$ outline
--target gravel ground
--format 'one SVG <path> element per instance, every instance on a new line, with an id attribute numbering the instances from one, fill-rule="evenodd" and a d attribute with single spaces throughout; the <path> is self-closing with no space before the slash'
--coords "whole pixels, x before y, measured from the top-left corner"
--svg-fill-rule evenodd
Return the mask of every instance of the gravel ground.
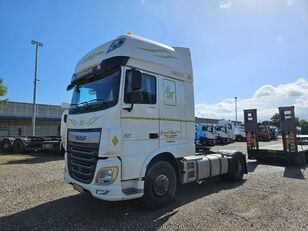
<path id="1" fill-rule="evenodd" d="M 108 230 L 204 230 L 308 230 L 308 176 L 307 165 L 303 167 L 280 166 L 276 164 L 259 164 L 255 162 L 248 162 L 249 173 L 241 182 L 233 183 L 218 179 L 214 179 L 200 183 L 195 183 L 179 186 L 174 203 L 161 210 L 155 211 L 147 210 L 141 199 L 121 202 L 106 202 L 95 199 L 87 194 L 79 194 L 63 182 L 63 171 L 64 163 L 63 158 L 60 154 L 46 153 L 30 153 L 25 155 L 5 154 L 0 154 L 0 230 L 95 230 L 99 229 Z M 245 152 L 246 148 L 245 143 L 234 143 L 223 147 L 216 146 L 212 149 L 237 149 Z"/>

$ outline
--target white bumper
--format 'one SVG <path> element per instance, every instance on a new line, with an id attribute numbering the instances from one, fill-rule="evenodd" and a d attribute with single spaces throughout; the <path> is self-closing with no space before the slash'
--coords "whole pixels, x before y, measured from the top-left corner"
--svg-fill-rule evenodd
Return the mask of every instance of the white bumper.
<path id="1" fill-rule="evenodd" d="M 115 157 L 102 160 L 98 160 L 96 169 L 94 177 L 90 184 L 85 184 L 74 179 L 70 176 L 67 170 L 67 155 L 65 155 L 65 161 L 64 180 L 66 183 L 80 186 L 85 190 L 91 193 L 93 197 L 103 200 L 110 201 L 115 201 L 126 200 L 130 199 L 139 198 L 143 196 L 143 181 L 129 181 L 130 183 L 126 182 L 122 183 L 121 180 L 121 161 Z M 109 185 L 99 185 L 95 184 L 96 177 L 100 169 L 104 167 L 110 167 L 112 166 L 117 166 L 119 170 L 117 177 L 113 183 Z M 124 191 L 122 186 L 126 187 L 126 185 L 133 185 L 140 189 L 135 191 L 135 192 L 131 194 L 126 195 L 128 194 L 122 193 L 127 191 L 127 187 Z M 132 182 L 137 182 L 133 184 Z"/>

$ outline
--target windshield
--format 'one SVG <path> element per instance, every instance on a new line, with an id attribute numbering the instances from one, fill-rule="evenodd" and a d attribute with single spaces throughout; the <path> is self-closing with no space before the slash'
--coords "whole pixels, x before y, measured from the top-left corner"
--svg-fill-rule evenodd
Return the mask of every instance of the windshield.
<path id="1" fill-rule="evenodd" d="M 75 86 L 72 97 L 71 105 L 69 113 L 71 114 L 105 109 L 116 105 L 118 101 L 120 80 L 120 70 L 119 68 L 108 72 L 102 73 L 96 76 L 90 78 Z"/>
<path id="2" fill-rule="evenodd" d="M 226 127 L 224 126 L 217 126 L 216 130 L 219 131 L 227 132 L 226 131 Z"/>
<path id="3" fill-rule="evenodd" d="M 259 131 L 263 132 L 267 132 L 269 130 L 265 127 L 261 127 L 260 126 Z"/>
<path id="4" fill-rule="evenodd" d="M 209 131 L 207 132 L 213 133 L 213 130 L 214 126 L 213 125 L 209 125 L 207 129 Z"/>

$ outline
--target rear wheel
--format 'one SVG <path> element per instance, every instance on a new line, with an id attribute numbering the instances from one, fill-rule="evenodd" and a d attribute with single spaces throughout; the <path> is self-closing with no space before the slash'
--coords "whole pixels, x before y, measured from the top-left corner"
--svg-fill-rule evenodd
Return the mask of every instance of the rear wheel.
<path id="1" fill-rule="evenodd" d="M 240 155 L 237 155 L 233 156 L 229 163 L 229 169 L 227 174 L 227 178 L 230 180 L 234 181 L 238 181 L 242 180 L 245 170 L 245 164 L 243 159 Z"/>
<path id="2" fill-rule="evenodd" d="M 18 139 L 14 141 L 13 148 L 14 153 L 22 153 L 24 150 L 24 144 L 22 140 Z"/>
<path id="3" fill-rule="evenodd" d="M 10 140 L 9 139 L 6 139 L 2 140 L 1 144 L 1 148 L 2 152 L 6 152 L 5 153 L 11 152 L 12 148 L 12 145 Z"/>
<path id="4" fill-rule="evenodd" d="M 176 174 L 174 169 L 171 164 L 165 161 L 158 161 L 151 165 L 147 172 L 144 185 L 144 199 L 149 208 L 153 209 L 157 209 L 162 207 L 171 202 L 174 197 L 176 190 Z"/>

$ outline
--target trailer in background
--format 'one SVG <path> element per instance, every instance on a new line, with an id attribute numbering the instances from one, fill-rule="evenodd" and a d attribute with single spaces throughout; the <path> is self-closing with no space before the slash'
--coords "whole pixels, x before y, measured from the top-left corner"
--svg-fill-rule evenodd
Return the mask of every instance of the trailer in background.
<path id="1" fill-rule="evenodd" d="M 37 137 L 33 136 L 29 136 L 27 137 L 6 137 L 1 140 L 1 151 L 7 153 L 9 153 L 13 151 L 15 153 L 22 153 L 28 151 L 61 151 L 61 137 L 55 136 Z"/>
<path id="2" fill-rule="evenodd" d="M 20 136 L 4 137 L 0 138 L 0 148 L 1 152 L 8 153 L 12 152 L 17 153 L 21 153 L 29 151 L 45 151 L 64 152 L 66 146 L 67 132 L 66 126 L 68 110 L 64 110 L 62 114 L 60 126 L 60 136 Z"/>
<path id="3" fill-rule="evenodd" d="M 260 149 L 259 143 L 259 139 L 257 117 L 257 109 L 244 110 L 244 115 L 246 138 L 247 145 L 248 159 L 267 160 L 283 160 L 296 165 L 301 165 L 306 163 L 306 158 L 308 161 L 308 145 L 305 145 L 306 139 L 307 138 L 303 137 L 297 136 L 296 130 L 295 117 L 294 106 L 289 107 L 280 107 L 279 110 L 280 122 L 280 126 L 282 134 L 282 144 L 266 145 Z"/>

